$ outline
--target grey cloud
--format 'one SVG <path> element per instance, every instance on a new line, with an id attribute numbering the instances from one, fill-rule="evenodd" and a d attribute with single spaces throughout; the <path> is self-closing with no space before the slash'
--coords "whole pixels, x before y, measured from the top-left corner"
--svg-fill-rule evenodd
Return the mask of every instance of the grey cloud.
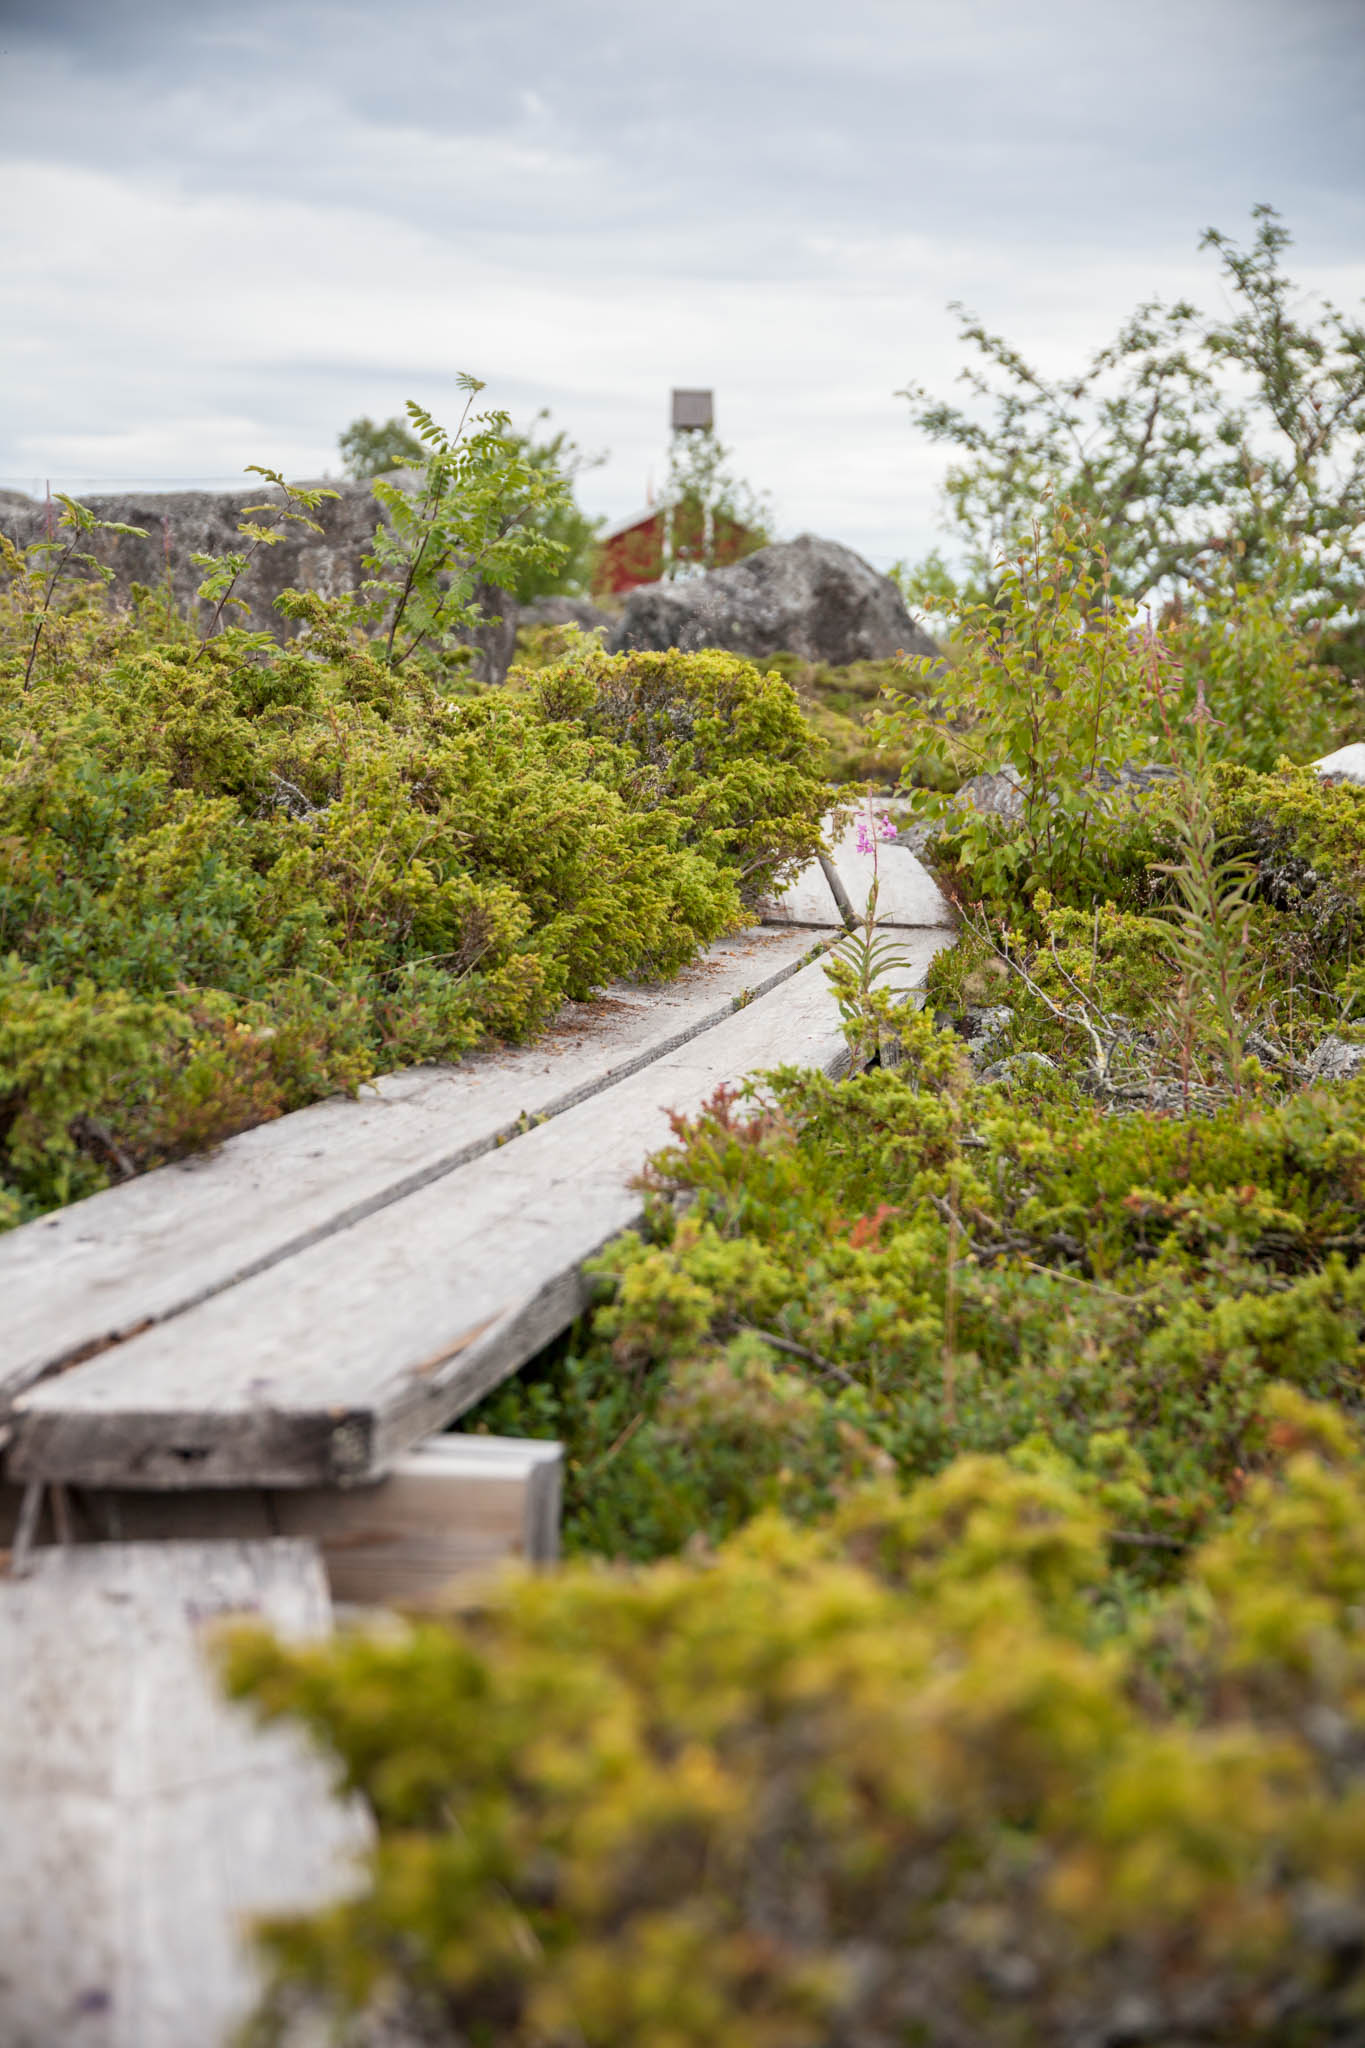
<path id="1" fill-rule="evenodd" d="M 442 404 L 456 366 L 477 368 L 520 417 L 544 402 L 589 445 L 611 442 L 619 459 L 587 487 L 602 511 L 631 510 L 659 447 L 662 393 L 670 380 L 720 383 L 722 429 L 760 451 L 787 520 L 809 524 L 835 503 L 861 543 L 889 557 L 926 529 L 932 469 L 890 394 L 911 375 L 946 384 L 952 348 L 943 302 L 965 296 L 992 325 L 1070 347 L 1094 293 L 1094 340 L 1164 277 L 1187 279 L 1199 230 L 1212 222 L 1238 233 L 1258 199 L 1283 208 L 1307 266 L 1350 263 L 1365 244 L 1365 8 L 1357 0 L 1126 0 L 841 0 L 694 0 L 685 11 L 610 0 L 192 0 L 0 0 L 0 147 L 17 207 L 0 233 L 0 473 L 22 471 L 79 444 L 92 460 L 175 467 L 169 445 L 218 474 L 240 450 L 321 465 L 345 417 L 392 410 L 408 391 Z M 89 203 L 121 257 L 84 246 L 78 209 Z M 59 213 L 43 232 L 55 179 L 72 170 Z"/>
<path id="2" fill-rule="evenodd" d="M 772 246 L 792 261 L 802 232 L 862 221 L 954 233 L 992 217 L 1070 239 L 1164 214 L 1179 191 L 1242 212 L 1265 184 L 1360 185 L 1365 16 L 1339 0 L 1153 0 L 1142 10 L 1070 0 L 1036 11 L 980 0 L 949 7 L 855 0 L 832 19 L 825 0 L 703 0 L 682 13 L 613 0 L 565 7 L 562 0 L 402 0 L 384 10 L 297 1 L 37 7 L 26 1 L 14 11 L 18 64 L 38 62 L 50 89 L 16 94 L 6 120 L 10 152 L 117 163 L 205 188 L 224 175 L 257 192 L 280 185 L 323 203 L 398 205 L 406 217 L 507 233 L 542 224 L 574 236 L 654 225 L 656 245 L 675 226 L 703 219 L 722 242 L 741 237 L 762 213 Z M 547 176 L 513 175 L 497 155 L 459 187 L 395 142 L 404 133 L 439 144 L 461 137 L 547 152 Z"/>

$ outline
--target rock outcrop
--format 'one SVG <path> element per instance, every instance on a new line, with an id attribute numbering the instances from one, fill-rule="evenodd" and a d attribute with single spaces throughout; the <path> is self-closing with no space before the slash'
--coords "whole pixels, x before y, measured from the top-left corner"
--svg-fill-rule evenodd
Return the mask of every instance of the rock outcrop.
<path id="1" fill-rule="evenodd" d="M 845 665 L 856 661 L 889 659 L 899 651 L 932 656 L 939 652 L 933 641 L 914 623 L 895 584 L 847 547 L 806 534 L 792 542 L 771 545 L 733 565 L 689 580 L 644 585 L 630 592 L 621 621 L 608 643 L 610 651 L 721 648 L 761 662 L 785 650 L 809 661 Z"/>
<path id="2" fill-rule="evenodd" d="M 275 502 L 277 493 L 258 484 L 227 492 L 133 493 L 82 500 L 97 518 L 143 528 L 145 537 L 96 532 L 82 547 L 113 571 L 112 593 L 127 598 L 135 582 L 161 591 L 168 584 L 181 612 L 206 622 L 207 610 L 195 595 L 205 572 L 192 561 L 195 554 L 225 555 L 245 546 L 237 530 L 245 506 Z M 321 534 L 287 522 L 276 545 L 258 548 L 235 593 L 245 601 L 246 611 L 234 608 L 232 621 L 285 636 L 294 630 L 273 605 L 285 588 L 305 588 L 336 596 L 357 591 L 365 577 L 364 557 L 369 553 L 381 511 L 367 483 L 343 482 L 327 485 L 340 495 L 324 501 L 315 515 Z M 515 644 L 518 608 L 508 594 L 481 582 L 474 592 L 487 622 L 463 637 L 473 649 L 472 669 L 481 682 L 500 683 L 506 676 Z M 47 538 L 61 510 L 7 491 L 0 500 L 0 531 L 21 548 Z"/>
<path id="3" fill-rule="evenodd" d="M 250 483 L 226 492 L 133 493 L 82 499 L 96 517 L 144 529 L 145 537 L 99 533 L 90 536 L 88 550 L 113 571 L 113 591 L 125 596 L 134 582 L 160 590 L 169 583 L 178 607 L 193 614 L 203 610 L 195 594 L 204 572 L 192 562 L 194 554 L 223 555 L 246 546 L 236 529 L 247 505 L 276 502 L 276 492 Z M 307 587 L 333 596 L 355 590 L 364 576 L 362 561 L 371 544 L 377 518 L 377 507 L 367 484 L 342 483 L 337 500 L 325 500 L 315 516 L 323 530 L 320 535 L 288 523 L 278 544 L 258 549 L 237 591 L 249 608 L 235 617 L 260 629 L 277 630 L 282 624 L 273 602 L 285 587 Z M 47 538 L 61 507 L 26 501 L 0 507 L 0 530 L 22 547 Z"/>
<path id="4" fill-rule="evenodd" d="M 599 606 L 590 600 L 562 595 L 552 595 L 533 600 L 519 608 L 518 627 L 559 627 L 574 625 L 586 632 L 604 629 L 610 631 L 617 623 L 617 615 Z"/>
<path id="5" fill-rule="evenodd" d="M 1343 747 L 1330 754 L 1315 761 L 1312 765 L 1318 775 L 1327 781 L 1344 780 L 1359 785 L 1365 785 L 1365 743 L 1357 742 Z"/>
<path id="6" fill-rule="evenodd" d="M 1365 1045 L 1347 1040 L 1332 1032 L 1324 1036 L 1319 1042 L 1308 1063 L 1308 1074 L 1316 1081 L 1344 1081 L 1356 1078 L 1365 1068 Z"/>

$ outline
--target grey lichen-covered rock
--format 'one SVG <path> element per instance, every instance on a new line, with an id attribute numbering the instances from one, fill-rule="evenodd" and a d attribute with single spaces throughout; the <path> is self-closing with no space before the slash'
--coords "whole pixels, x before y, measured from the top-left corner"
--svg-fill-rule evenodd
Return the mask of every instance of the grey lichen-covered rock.
<path id="1" fill-rule="evenodd" d="M 983 1080 L 989 1082 L 1010 1082 L 1057 1072 L 1056 1063 L 1046 1055 L 1034 1050 L 1025 1050 L 986 1066 L 980 1075 Z"/>
<path id="2" fill-rule="evenodd" d="M 1002 1052 L 1013 1031 L 1014 1013 L 1008 1005 L 974 1006 L 957 1013 L 939 1013 L 934 1020 L 938 1026 L 952 1029 L 962 1039 L 974 1069 L 979 1072 L 985 1065 Z"/>
<path id="3" fill-rule="evenodd" d="M 943 817 L 913 819 L 898 830 L 896 842 L 919 854 L 937 833 L 951 828 L 954 818 L 971 810 L 998 817 L 1009 823 L 1017 822 L 1024 814 L 1025 802 L 1024 785 L 1016 770 L 1007 765 L 998 771 L 978 774 L 963 783 L 953 797 L 951 807 Z"/>
<path id="4" fill-rule="evenodd" d="M 941 816 L 930 819 L 912 819 L 896 834 L 896 842 L 919 854 L 936 834 L 951 830 L 969 811 L 997 818 L 1007 825 L 1017 823 L 1025 814 L 1029 789 L 1015 768 L 1008 763 L 998 770 L 977 774 L 961 784 Z M 1163 763 L 1128 763 L 1114 772 L 1101 767 L 1088 785 L 1096 791 L 1097 807 L 1112 812 L 1170 781 L 1176 770 Z"/>
<path id="5" fill-rule="evenodd" d="M 560 595 L 554 595 L 536 599 L 520 607 L 517 620 L 518 627 L 559 627 L 574 625 L 586 632 L 614 629 L 618 622 L 617 615 L 586 599 Z"/>
<path id="6" fill-rule="evenodd" d="M 509 594 L 481 580 L 475 587 L 473 595 L 482 612 L 484 624 L 465 631 L 460 637 L 473 650 L 471 669 L 477 680 L 489 685 L 500 685 L 505 681 L 514 656 L 519 613 L 516 602 Z"/>
<path id="7" fill-rule="evenodd" d="M 97 518 L 143 528 L 143 537 L 98 532 L 89 537 L 87 550 L 113 572 L 111 593 L 127 599 L 135 582 L 159 591 L 169 587 L 178 610 L 204 624 L 210 614 L 195 594 L 205 572 L 192 561 L 196 554 L 219 556 L 241 550 L 246 545 L 237 531 L 245 506 L 276 503 L 279 494 L 257 483 L 226 492 L 131 493 L 82 500 Z M 286 588 L 305 588 L 335 597 L 357 591 L 366 575 L 364 565 L 381 513 L 367 482 L 327 483 L 340 494 L 323 502 L 314 515 L 322 533 L 286 522 L 277 544 L 258 548 L 235 593 L 247 607 L 231 611 L 230 621 L 285 637 L 296 629 L 274 608 L 276 599 Z M 515 644 L 517 610 L 514 599 L 482 582 L 474 592 L 487 622 L 465 636 L 473 651 L 471 668 L 480 681 L 498 684 L 505 678 Z M 50 537 L 61 510 L 8 492 L 0 502 L 0 531 L 21 549 Z"/>
<path id="8" fill-rule="evenodd" d="M 846 546 L 806 534 L 792 542 L 771 545 L 733 565 L 687 581 L 644 585 L 629 593 L 622 621 L 608 643 L 611 651 L 721 648 L 757 661 L 788 651 L 807 661 L 843 665 L 858 661 L 890 659 L 899 651 L 933 657 L 939 650 L 913 620 L 896 585 Z"/>
<path id="9" fill-rule="evenodd" d="M 126 596 L 134 582 L 162 591 L 168 583 L 179 608 L 195 613 L 204 610 L 195 595 L 204 573 L 191 559 L 196 554 L 225 555 L 246 546 L 236 529 L 246 506 L 277 502 L 278 493 L 249 482 L 238 489 L 222 492 L 131 493 L 83 499 L 96 517 L 142 528 L 146 537 L 100 533 L 91 536 L 88 550 L 113 571 L 113 592 Z M 303 587 L 334 595 L 356 590 L 364 574 L 362 559 L 371 546 L 378 509 L 367 484 L 328 485 L 341 495 L 323 503 L 316 515 L 322 534 L 287 524 L 277 545 L 259 548 L 237 590 L 249 609 L 235 612 L 235 619 L 259 629 L 277 630 L 282 624 L 273 602 L 286 587 Z M 31 501 L 0 510 L 0 529 L 21 548 L 45 539 L 60 509 Z"/>
<path id="10" fill-rule="evenodd" d="M 1007 764 L 997 772 L 978 774 L 961 785 L 954 799 L 956 807 L 963 810 L 970 809 L 1000 817 L 1012 822 L 1023 816 L 1025 807 L 1025 787 L 1017 771 Z"/>
<path id="11" fill-rule="evenodd" d="M 1330 1082 L 1350 1080 L 1365 1071 L 1365 1044 L 1351 1042 L 1335 1034 L 1329 1033 L 1320 1040 L 1308 1062 L 1308 1072 L 1313 1080 Z"/>

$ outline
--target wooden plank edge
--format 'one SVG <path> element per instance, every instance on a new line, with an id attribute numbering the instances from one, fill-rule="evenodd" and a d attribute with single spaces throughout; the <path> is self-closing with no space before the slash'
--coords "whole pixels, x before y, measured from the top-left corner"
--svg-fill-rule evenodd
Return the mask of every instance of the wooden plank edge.
<path id="1" fill-rule="evenodd" d="M 373 1821 L 359 1800 L 336 1797 L 333 1772 L 297 1727 L 264 1727 L 226 1699 L 204 1652 L 204 1632 L 248 1616 L 295 1643 L 326 1638 L 333 1613 L 316 1545 L 300 1538 L 93 1545 L 41 1552 L 30 1578 L 0 1585 L 0 1657 L 10 1671 L 6 1753 L 0 1757 L 0 1918 L 10 1935 L 0 1971 L 0 2035 L 8 2045 L 84 2042 L 98 2048 L 206 2048 L 236 2037 L 261 1989 L 260 1962 L 246 1934 L 256 1914 L 315 1911 L 362 1881 L 359 1860 L 374 1842 Z"/>
<path id="2" fill-rule="evenodd" d="M 590 1298 L 582 1266 L 620 1232 L 639 1225 L 644 1203 L 624 1187 L 609 1219 L 578 1240 L 570 1263 L 546 1276 L 534 1293 L 434 1361 L 410 1372 L 400 1392 L 390 1387 L 381 1406 L 309 1410 L 247 1405 L 206 1416 L 203 1410 L 121 1408 L 103 1415 L 66 1410 L 50 1386 L 20 1402 L 15 1412 L 15 1439 L 9 1462 L 10 1476 L 85 1485 L 172 1489 L 359 1485 L 382 1474 L 420 1438 L 444 1427 L 516 1371 L 582 1314 Z M 844 1035 L 833 1019 L 805 1056 L 811 1065 L 837 1079 L 852 1064 Z M 94 1369 L 108 1370 L 116 1361 L 100 1360 Z M 935 935 L 923 932 L 921 946 Z"/>
<path id="3" fill-rule="evenodd" d="M 281 1240 L 266 1253 L 227 1271 L 207 1286 L 187 1291 L 167 1306 L 120 1327 L 113 1327 L 50 1356 L 34 1372 L 7 1379 L 0 1370 L 0 1417 L 6 1416 L 20 1394 L 47 1378 L 84 1363 L 311 1248 L 426 1187 L 653 1065 L 725 1020 L 737 1010 L 768 995 L 807 966 L 842 935 L 827 926 L 801 955 L 766 974 L 756 984 L 728 997 L 700 1017 L 548 1101 L 532 1118 L 521 1116 L 469 1140 L 364 1199 L 335 1212 L 318 1225 Z"/>

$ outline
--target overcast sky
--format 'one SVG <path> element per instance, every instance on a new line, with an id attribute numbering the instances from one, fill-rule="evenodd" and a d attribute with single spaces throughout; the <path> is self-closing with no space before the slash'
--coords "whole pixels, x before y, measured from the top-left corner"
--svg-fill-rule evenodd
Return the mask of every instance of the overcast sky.
<path id="1" fill-rule="evenodd" d="M 1276 204 L 1296 236 L 1294 274 L 1350 305 L 1365 295 L 1365 0 L 694 0 L 675 8 L 641 0 L 0 0 L 0 484 L 27 489 L 115 480 L 231 479 L 251 460 L 314 476 L 339 465 L 335 435 L 357 413 L 386 417 L 411 397 L 452 416 L 455 372 L 472 369 L 519 422 L 544 407 L 586 447 L 611 452 L 580 488 L 593 513 L 627 514 L 664 471 L 669 387 L 709 384 L 739 472 L 772 495 L 782 532 L 817 530 L 857 546 L 882 566 L 934 543 L 943 455 L 917 439 L 895 389 L 912 379 L 946 392 L 964 360 L 946 304 L 959 298 L 1053 369 L 1099 345 L 1136 301 L 1154 292 L 1218 303 L 1217 265 L 1196 244 L 1208 224 L 1243 234 L 1254 202 Z"/>

